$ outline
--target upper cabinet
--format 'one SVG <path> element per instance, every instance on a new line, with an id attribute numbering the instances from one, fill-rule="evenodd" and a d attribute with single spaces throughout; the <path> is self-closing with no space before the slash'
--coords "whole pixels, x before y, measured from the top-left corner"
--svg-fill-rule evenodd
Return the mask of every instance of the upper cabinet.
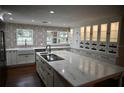
<path id="1" fill-rule="evenodd" d="M 97 41 L 98 29 L 98 25 L 93 25 L 92 37 L 92 41 Z"/>
<path id="2" fill-rule="evenodd" d="M 84 41 L 84 27 L 81 27 L 80 32 L 80 37 L 81 41 Z"/>
<path id="3" fill-rule="evenodd" d="M 110 42 L 117 42 L 118 38 L 118 34 L 119 26 L 119 22 L 113 22 L 112 24 L 111 22 L 110 33 Z"/>
<path id="4" fill-rule="evenodd" d="M 80 48 L 89 49 L 102 52 L 113 54 L 117 54 L 118 39 L 119 25 L 119 21 L 113 21 L 113 22 L 94 24 L 93 24 L 86 26 L 82 26 L 80 30 Z"/>
<path id="5" fill-rule="evenodd" d="M 86 41 L 90 41 L 90 36 L 91 26 L 86 26 Z"/>
<path id="6" fill-rule="evenodd" d="M 70 39 L 69 42 L 71 45 L 73 42 L 73 29 L 70 29 L 69 38 Z"/>
<path id="7" fill-rule="evenodd" d="M 100 41 L 102 42 L 106 42 L 107 34 L 107 24 L 101 24 L 101 28 L 100 37 Z"/>

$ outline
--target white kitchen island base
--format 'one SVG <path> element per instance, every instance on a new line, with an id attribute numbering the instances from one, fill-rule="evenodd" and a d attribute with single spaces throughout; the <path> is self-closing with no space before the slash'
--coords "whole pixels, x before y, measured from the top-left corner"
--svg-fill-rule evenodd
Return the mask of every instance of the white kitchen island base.
<path id="1" fill-rule="evenodd" d="M 58 55 L 60 57 L 64 58 L 64 60 L 55 61 L 49 62 L 43 58 L 39 52 L 35 53 L 38 55 L 36 57 L 37 71 L 41 77 L 41 78 L 44 82 L 46 86 L 57 86 L 55 87 L 64 86 L 62 87 L 69 86 L 76 86 L 74 87 L 81 86 L 93 86 L 95 84 L 111 78 L 117 77 L 121 78 L 121 74 L 124 72 L 124 68 L 104 62 L 100 62 L 100 61 L 89 57 L 83 56 L 67 51 L 55 51 L 51 53 Z"/>

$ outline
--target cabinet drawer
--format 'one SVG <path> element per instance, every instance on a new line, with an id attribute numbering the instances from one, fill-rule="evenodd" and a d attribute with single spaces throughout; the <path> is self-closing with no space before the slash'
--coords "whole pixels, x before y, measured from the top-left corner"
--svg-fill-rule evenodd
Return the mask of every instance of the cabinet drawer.
<path id="1" fill-rule="evenodd" d="M 22 55 L 18 54 L 18 64 L 31 63 L 35 62 L 35 56 L 32 54 L 27 54 L 29 55 L 25 54 L 20 54 Z"/>
<path id="2" fill-rule="evenodd" d="M 34 54 L 35 53 L 34 50 L 20 50 L 16 51 L 19 52 L 17 53 L 21 55 L 22 53 L 22 55 L 27 54 Z"/>

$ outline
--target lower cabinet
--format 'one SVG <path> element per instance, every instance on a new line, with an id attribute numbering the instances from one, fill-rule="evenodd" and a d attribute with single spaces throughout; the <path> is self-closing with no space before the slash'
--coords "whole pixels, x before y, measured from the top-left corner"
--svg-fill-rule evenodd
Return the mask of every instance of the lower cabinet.
<path id="1" fill-rule="evenodd" d="M 15 50 L 10 50 L 6 52 L 7 58 L 7 63 L 8 67 L 10 65 L 15 65 L 17 62 L 17 51 Z"/>
<path id="2" fill-rule="evenodd" d="M 17 51 L 17 60 L 18 58 L 17 64 L 23 64 L 34 63 L 35 61 L 35 54 L 34 50 L 21 50 Z"/>
<path id="3" fill-rule="evenodd" d="M 36 69 L 41 79 L 43 80 L 44 84 L 48 87 L 52 87 L 53 85 L 53 68 L 52 70 L 50 66 L 49 68 L 49 65 L 39 58 L 38 57 L 37 55 L 36 57 Z"/>
<path id="4" fill-rule="evenodd" d="M 20 50 L 22 51 L 18 50 L 20 51 L 16 50 L 9 50 L 6 52 L 7 56 L 7 64 L 8 66 L 13 65 L 26 64 L 30 63 L 34 63 L 35 61 L 35 54 L 34 50 Z"/>
<path id="5" fill-rule="evenodd" d="M 36 56 L 36 68 L 37 72 L 44 83 L 47 87 L 60 87 L 71 86 L 68 82 L 55 71 L 54 71 L 52 67 L 43 60 L 37 55 Z"/>

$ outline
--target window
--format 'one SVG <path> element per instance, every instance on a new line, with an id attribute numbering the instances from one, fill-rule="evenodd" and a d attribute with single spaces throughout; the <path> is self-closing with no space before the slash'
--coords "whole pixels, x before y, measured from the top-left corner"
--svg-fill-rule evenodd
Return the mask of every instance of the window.
<path id="1" fill-rule="evenodd" d="M 58 38 L 59 36 L 58 43 L 68 43 L 68 32 L 59 32 Z"/>
<path id="2" fill-rule="evenodd" d="M 92 41 L 97 41 L 98 28 L 98 25 L 94 25 L 93 28 L 93 30 Z"/>
<path id="3" fill-rule="evenodd" d="M 80 33 L 81 35 L 81 41 L 84 41 L 84 27 L 81 27 Z"/>
<path id="4" fill-rule="evenodd" d="M 90 28 L 92 27 L 88 26 L 86 28 L 86 40 L 89 41 L 90 39 Z"/>
<path id="5" fill-rule="evenodd" d="M 25 41 L 27 45 L 33 45 L 33 30 L 31 29 L 17 29 L 16 31 L 17 45 L 25 45 Z"/>
<path id="6" fill-rule="evenodd" d="M 47 31 L 47 44 L 52 44 L 57 43 L 57 32 L 51 31 Z"/>
<path id="7" fill-rule="evenodd" d="M 68 32 L 60 31 L 47 31 L 47 44 L 57 44 L 57 43 L 61 44 L 68 43 Z"/>
<path id="8" fill-rule="evenodd" d="M 105 42 L 106 41 L 107 29 L 107 24 L 101 24 L 101 32 L 100 37 L 100 41 Z"/>
<path id="9" fill-rule="evenodd" d="M 118 36 L 119 23 L 120 22 L 113 22 L 115 23 L 111 23 L 111 27 L 110 30 L 111 28 L 110 33 L 110 42 L 117 42 Z"/>

